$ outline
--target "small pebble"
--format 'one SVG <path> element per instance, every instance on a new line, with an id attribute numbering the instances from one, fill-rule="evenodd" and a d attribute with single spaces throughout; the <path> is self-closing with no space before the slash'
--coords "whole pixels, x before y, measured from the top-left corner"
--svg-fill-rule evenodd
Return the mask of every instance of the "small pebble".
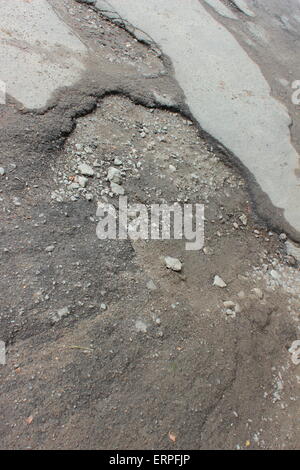
<path id="1" fill-rule="evenodd" d="M 94 175 L 94 171 L 92 167 L 91 166 L 84 163 L 83 163 L 78 166 L 79 173 L 80 172 L 82 175 L 87 176 L 92 176 Z"/>
<path id="2" fill-rule="evenodd" d="M 179 259 L 167 256 L 166 258 L 165 256 L 165 263 L 167 268 L 172 270 L 178 272 L 182 270 L 182 264 Z"/>
<path id="3" fill-rule="evenodd" d="M 227 284 L 225 282 L 220 276 L 216 275 L 214 278 L 213 285 L 218 287 L 223 288 L 227 287 Z"/>
<path id="4" fill-rule="evenodd" d="M 112 167 L 111 166 L 108 170 L 107 175 L 107 179 L 111 182 L 118 184 L 120 184 L 121 180 L 121 172 L 119 169 Z"/>
<path id="5" fill-rule="evenodd" d="M 124 188 L 120 185 L 116 183 L 112 182 L 111 183 L 111 190 L 113 194 L 121 195 L 121 196 L 125 194 Z"/>

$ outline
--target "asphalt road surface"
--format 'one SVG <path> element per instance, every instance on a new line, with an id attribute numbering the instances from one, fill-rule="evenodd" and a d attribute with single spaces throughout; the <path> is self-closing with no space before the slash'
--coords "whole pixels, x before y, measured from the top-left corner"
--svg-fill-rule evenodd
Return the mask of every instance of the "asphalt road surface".
<path id="1" fill-rule="evenodd" d="M 71 0 L 0 0 L 0 144 L 0 253 L 0 449 L 299 449 L 300 318 L 299 113 L 297 82 L 300 78 L 299 52 L 300 8 L 299 1 L 143 0 L 79 1 Z M 205 209 L 204 246 L 199 250 L 187 250 L 185 239 L 100 239 L 98 209 L 107 203 L 117 217 L 124 215 L 118 204 L 122 193 L 130 205 L 141 204 L 149 212 L 153 204 L 175 204 L 183 210 L 186 204 L 203 204 Z M 136 213 L 132 206 L 127 215 L 133 222 Z"/>

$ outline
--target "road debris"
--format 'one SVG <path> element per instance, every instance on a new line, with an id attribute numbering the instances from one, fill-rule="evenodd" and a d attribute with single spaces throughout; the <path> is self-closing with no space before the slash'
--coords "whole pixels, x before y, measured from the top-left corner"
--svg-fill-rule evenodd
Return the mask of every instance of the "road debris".
<path id="1" fill-rule="evenodd" d="M 121 183 L 121 172 L 119 169 L 112 167 L 111 166 L 108 170 L 107 177 L 109 181 L 114 183 L 119 184 Z"/>
<path id="2" fill-rule="evenodd" d="M 114 194 L 122 196 L 126 193 L 125 192 L 124 188 L 120 185 L 114 182 L 111 182 L 111 190 Z"/>
<path id="3" fill-rule="evenodd" d="M 219 287 L 219 288 L 223 288 L 227 287 L 227 285 L 223 279 L 218 275 L 215 275 L 213 283 L 213 285 Z"/>
<path id="4" fill-rule="evenodd" d="M 168 256 L 166 256 L 165 259 L 165 263 L 167 268 L 177 272 L 180 272 L 182 269 L 182 264 L 180 260 L 179 259 Z"/>
<path id="5" fill-rule="evenodd" d="M 78 170 L 82 175 L 87 176 L 94 176 L 94 172 L 93 168 L 89 165 L 85 163 L 81 163 L 78 167 Z"/>

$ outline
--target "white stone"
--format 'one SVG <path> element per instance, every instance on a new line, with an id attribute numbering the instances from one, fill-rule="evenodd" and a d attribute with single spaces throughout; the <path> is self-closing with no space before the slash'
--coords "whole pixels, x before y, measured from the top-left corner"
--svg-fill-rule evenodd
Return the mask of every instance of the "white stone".
<path id="1" fill-rule="evenodd" d="M 85 163 L 81 163 L 78 167 L 79 172 L 83 175 L 88 176 L 92 176 L 94 175 L 94 171 L 92 167 L 89 165 Z"/>
<path id="2" fill-rule="evenodd" d="M 88 178 L 87 178 L 83 176 L 76 176 L 75 181 L 76 182 L 82 187 L 86 187 L 86 186 L 88 182 Z"/>
<path id="3" fill-rule="evenodd" d="M 111 183 L 111 191 L 115 194 L 120 195 L 124 195 L 125 193 L 124 188 L 120 185 L 116 183 L 112 182 Z"/>
<path id="4" fill-rule="evenodd" d="M 166 257 L 165 258 L 165 263 L 167 268 L 178 272 L 182 270 L 182 264 L 179 259 L 168 256 Z"/>
<path id="5" fill-rule="evenodd" d="M 109 181 L 114 183 L 119 184 L 121 180 L 121 172 L 119 169 L 112 167 L 108 168 L 107 177 Z"/>
<path id="6" fill-rule="evenodd" d="M 227 284 L 225 282 L 220 276 L 216 275 L 215 275 L 213 283 L 213 285 L 218 287 L 223 288 L 227 287 Z"/>
<path id="7" fill-rule="evenodd" d="M 280 275 L 277 271 L 273 270 L 271 270 L 270 273 L 271 277 L 276 280 L 279 280 L 280 279 Z"/>
<path id="8" fill-rule="evenodd" d="M 246 226 L 248 221 L 247 216 L 244 214 L 242 214 L 239 218 L 240 220 L 243 224 L 244 225 Z"/>

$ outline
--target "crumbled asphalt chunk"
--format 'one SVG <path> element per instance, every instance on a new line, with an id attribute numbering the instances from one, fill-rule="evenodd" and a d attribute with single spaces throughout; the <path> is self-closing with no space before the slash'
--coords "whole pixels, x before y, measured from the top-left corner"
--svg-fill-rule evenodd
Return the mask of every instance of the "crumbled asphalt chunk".
<path id="1" fill-rule="evenodd" d="M 84 176 L 76 176 L 75 182 L 79 184 L 80 186 L 84 188 L 86 187 L 88 182 L 88 178 L 87 178 Z"/>
<path id="2" fill-rule="evenodd" d="M 111 166 L 108 170 L 107 177 L 109 181 L 118 184 L 120 184 L 121 180 L 121 172 L 119 169 L 112 167 Z"/>
<path id="3" fill-rule="evenodd" d="M 165 259 L 165 263 L 167 268 L 177 272 L 180 272 L 182 269 L 182 264 L 180 260 L 179 259 L 168 256 L 166 256 Z"/>
<path id="4" fill-rule="evenodd" d="M 124 195 L 125 193 L 125 192 L 124 188 L 120 185 L 116 183 L 112 182 L 111 181 L 111 186 L 110 184 L 111 190 L 112 192 L 117 195 Z"/>
<path id="5" fill-rule="evenodd" d="M 89 165 L 85 163 L 81 163 L 78 167 L 78 171 L 83 175 L 86 176 L 92 176 L 94 175 L 94 171 L 92 167 Z"/>
<path id="6" fill-rule="evenodd" d="M 248 219 L 246 215 L 244 214 L 242 214 L 239 218 L 241 222 L 242 222 L 244 226 L 246 226 L 248 222 Z"/>
<path id="7" fill-rule="evenodd" d="M 91 193 L 87 193 L 85 196 L 86 200 L 91 201 L 93 200 L 93 194 Z"/>
<path id="8" fill-rule="evenodd" d="M 223 288 L 227 287 L 227 284 L 225 282 L 220 276 L 216 275 L 215 275 L 213 283 L 213 285 L 218 287 Z"/>

